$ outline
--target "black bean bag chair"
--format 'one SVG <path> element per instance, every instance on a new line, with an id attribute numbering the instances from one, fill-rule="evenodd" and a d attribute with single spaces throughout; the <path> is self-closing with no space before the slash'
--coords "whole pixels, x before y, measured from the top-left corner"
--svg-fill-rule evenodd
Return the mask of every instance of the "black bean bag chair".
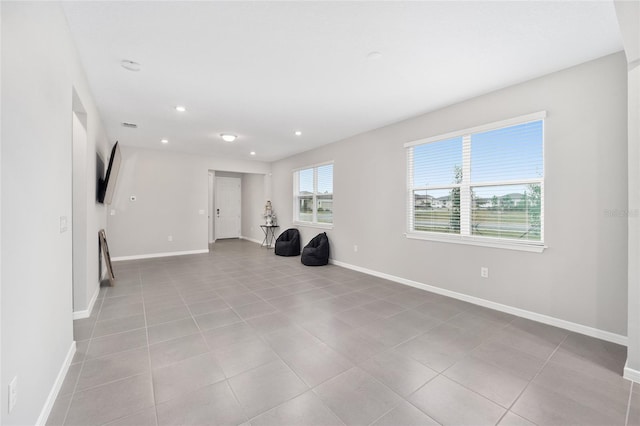
<path id="1" fill-rule="evenodd" d="M 294 228 L 290 228 L 281 233 L 277 239 L 275 243 L 275 249 L 274 251 L 276 255 L 285 256 L 296 256 L 300 255 L 300 238 L 299 231 Z"/>
<path id="2" fill-rule="evenodd" d="M 329 254 L 329 241 L 326 233 L 320 233 L 309 242 L 304 248 L 302 252 L 301 262 L 305 265 L 310 266 L 320 266 L 328 264 Z"/>

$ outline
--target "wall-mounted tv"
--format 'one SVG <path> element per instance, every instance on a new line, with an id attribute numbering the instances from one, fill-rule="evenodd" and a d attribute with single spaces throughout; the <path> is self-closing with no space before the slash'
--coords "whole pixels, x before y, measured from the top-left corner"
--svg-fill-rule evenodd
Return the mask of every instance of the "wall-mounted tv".
<path id="1" fill-rule="evenodd" d="M 104 179 L 99 179 L 98 184 L 98 202 L 106 204 L 111 204 L 121 163 L 121 154 L 118 142 L 116 142 L 112 149 L 106 173 Z"/>

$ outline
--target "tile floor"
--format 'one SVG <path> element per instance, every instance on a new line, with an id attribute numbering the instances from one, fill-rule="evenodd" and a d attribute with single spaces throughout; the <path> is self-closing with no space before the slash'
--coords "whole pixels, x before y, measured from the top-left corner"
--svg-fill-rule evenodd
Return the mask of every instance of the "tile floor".
<path id="1" fill-rule="evenodd" d="M 74 322 L 77 353 L 49 419 L 48 425 L 377 425 L 423 425 L 440 424 L 493 425 L 613 425 L 640 424 L 640 388 L 621 378 L 626 350 L 622 347 L 334 266 L 312 268 L 301 265 L 298 258 L 275 257 L 272 251 L 246 241 L 229 240 L 216 243 L 210 254 L 116 263 L 117 286 L 103 289 L 91 318 Z"/>

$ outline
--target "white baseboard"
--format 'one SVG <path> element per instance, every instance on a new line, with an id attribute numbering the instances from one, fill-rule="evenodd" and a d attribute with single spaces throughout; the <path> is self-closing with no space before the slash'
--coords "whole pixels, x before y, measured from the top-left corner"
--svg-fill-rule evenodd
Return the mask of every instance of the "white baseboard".
<path id="1" fill-rule="evenodd" d="M 210 251 L 207 249 L 203 249 L 199 250 L 193 250 L 173 252 L 156 253 L 127 256 L 113 257 L 112 262 L 131 260 L 145 259 L 165 257 L 186 255 L 195 254 L 200 254 L 207 253 Z"/>
<path id="2" fill-rule="evenodd" d="M 629 367 L 628 366 L 628 359 L 625 364 L 623 376 L 624 378 L 637 383 L 640 383 L 640 370 L 633 369 Z"/>
<path id="3" fill-rule="evenodd" d="M 78 311 L 74 311 L 73 314 L 73 320 L 89 318 L 91 314 L 99 294 L 100 288 L 100 287 L 99 283 L 92 297 L 86 310 Z"/>
<path id="4" fill-rule="evenodd" d="M 353 265 L 331 259 L 330 263 L 342 267 L 410 286 L 471 303 L 546 324 L 614 343 L 626 346 L 628 340 L 626 336 L 621 335 L 602 330 L 576 323 L 510 306 L 468 295 L 437 287 L 396 276 Z"/>
<path id="5" fill-rule="evenodd" d="M 76 351 L 76 342 L 72 341 L 66 357 L 45 403 L 43 407 L 36 423 L 36 426 L 44 426 L 46 423 L 50 414 L 56 399 L 64 381 Z"/>
<path id="6" fill-rule="evenodd" d="M 253 238 L 242 236 L 240 236 L 240 239 L 246 240 L 252 242 L 259 244 L 262 244 L 262 241 Z"/>

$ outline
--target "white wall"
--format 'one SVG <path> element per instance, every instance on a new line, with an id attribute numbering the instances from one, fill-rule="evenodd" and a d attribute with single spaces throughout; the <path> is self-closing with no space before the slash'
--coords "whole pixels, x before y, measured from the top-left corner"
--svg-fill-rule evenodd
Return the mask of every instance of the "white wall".
<path id="1" fill-rule="evenodd" d="M 100 135 L 100 145 L 96 148 L 95 133 L 93 138 L 88 138 L 87 127 L 87 113 L 82 102 L 74 90 L 72 104 L 74 113 L 73 117 L 72 154 L 73 182 L 71 231 L 73 235 L 73 300 L 74 318 L 85 318 L 89 316 L 98 294 L 100 285 L 99 265 L 101 261 L 98 249 L 98 231 L 106 227 L 106 210 L 104 206 L 96 201 L 97 180 L 96 175 L 96 149 L 104 159 L 107 145 L 105 135 Z"/>
<path id="2" fill-rule="evenodd" d="M 272 166 L 272 200 L 278 208 L 281 227 L 285 229 L 292 221 L 292 169 L 327 161 L 334 160 L 334 229 L 327 231 L 332 247 L 332 258 L 342 262 L 606 331 L 624 336 L 627 328 L 626 242 L 627 218 L 608 216 L 606 210 L 624 211 L 627 205 L 626 116 L 626 64 L 622 53 L 607 57 L 498 91 L 276 162 Z M 534 112 L 548 111 L 545 127 L 546 184 L 545 227 L 547 249 L 541 254 L 408 239 L 404 236 L 406 219 L 406 156 L 403 143 Z M 322 230 L 300 227 L 303 243 Z M 481 266 L 490 267 L 490 279 L 481 279 L 479 272 Z M 352 251 L 355 244 L 359 246 L 359 252 Z"/>
<path id="3" fill-rule="evenodd" d="M 244 174 L 242 180 L 242 237 L 253 241 L 257 241 L 261 242 L 264 236 L 259 226 L 265 222 L 262 216 L 267 199 L 265 192 L 265 175 L 259 174 Z M 274 210 L 277 215 L 278 210 Z"/>
<path id="4" fill-rule="evenodd" d="M 106 149 L 107 141 L 59 4 L 49 3 L 1 2 L 2 105 L 1 128 L 2 259 L 1 344 L 0 423 L 4 425 L 32 425 L 44 419 L 55 395 L 56 380 L 73 346 L 72 313 L 72 240 L 71 236 L 72 164 L 72 94 L 75 89 L 87 112 L 88 150 Z M 18 403 L 11 414 L 7 414 L 7 386 L 14 376 L 18 376 Z M 87 226 L 97 228 L 105 225 L 104 207 L 94 205 L 87 215 Z M 60 219 L 67 217 L 68 230 L 60 233 Z M 97 259 L 94 263 L 87 263 L 87 270 L 95 269 L 97 277 Z"/>
<path id="5" fill-rule="evenodd" d="M 629 259 L 628 280 L 628 307 L 629 311 L 628 326 L 628 333 L 629 337 L 627 367 L 635 371 L 633 380 L 640 383 L 640 222 L 640 123 L 640 64 L 636 60 L 636 65 L 630 69 L 628 74 L 629 92 L 629 213 L 629 223 L 628 250 Z"/>
<path id="6" fill-rule="evenodd" d="M 621 32 L 623 39 L 628 67 L 628 182 L 628 277 L 628 341 L 627 362 L 625 368 L 625 377 L 640 383 L 640 214 L 640 66 L 640 2 L 616 1 L 615 6 Z"/>
<path id="7" fill-rule="evenodd" d="M 183 154 L 162 152 L 158 150 L 145 150 L 122 146 L 122 162 L 113 201 L 109 207 L 108 224 L 108 236 L 111 255 L 115 257 L 199 250 L 206 250 L 208 246 L 207 206 L 208 172 L 197 157 Z M 131 201 L 130 196 L 135 196 L 137 201 Z M 199 210 L 205 210 L 205 215 L 199 214 Z M 173 241 L 168 241 L 168 236 L 172 236 Z"/>
<path id="8" fill-rule="evenodd" d="M 73 117 L 72 150 L 72 222 L 71 226 L 73 250 L 72 268 L 73 272 L 73 312 L 87 309 L 88 304 L 87 272 L 87 260 L 88 256 L 87 245 L 87 219 L 86 215 L 87 195 L 87 187 L 89 183 L 87 179 L 87 137 L 86 122 L 87 118 L 82 106 L 83 113 L 74 111 Z M 79 108 L 76 104 L 73 109 Z"/>
<path id="9" fill-rule="evenodd" d="M 172 151 L 142 149 L 125 146 L 121 147 L 123 160 L 113 201 L 109 208 L 108 223 L 109 248 L 113 258 L 193 251 L 203 251 L 208 249 L 208 225 L 207 221 L 208 201 L 208 172 L 215 169 L 217 175 L 224 172 L 245 173 L 267 173 L 270 169 L 269 164 L 255 161 L 239 161 L 177 153 Z M 136 202 L 129 201 L 132 195 L 136 195 Z M 168 241 L 169 234 L 173 237 L 173 242 Z M 200 209 L 206 213 L 199 214 Z"/>

